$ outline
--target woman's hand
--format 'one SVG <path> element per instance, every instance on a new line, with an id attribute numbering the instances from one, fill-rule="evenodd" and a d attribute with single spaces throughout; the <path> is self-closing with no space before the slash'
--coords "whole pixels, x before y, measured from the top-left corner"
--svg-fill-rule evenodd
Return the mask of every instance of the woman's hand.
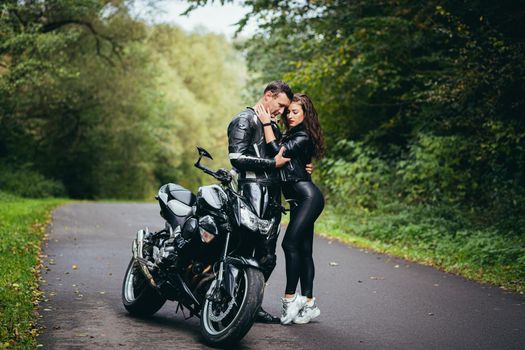
<path id="1" fill-rule="evenodd" d="M 305 168 L 306 172 L 311 175 L 313 173 L 314 167 L 312 163 L 308 163 Z"/>
<path id="2" fill-rule="evenodd" d="M 271 121 L 271 115 L 269 111 L 264 108 L 264 107 L 261 103 L 257 103 L 255 106 L 255 111 L 258 117 L 263 124 L 270 123 Z"/>

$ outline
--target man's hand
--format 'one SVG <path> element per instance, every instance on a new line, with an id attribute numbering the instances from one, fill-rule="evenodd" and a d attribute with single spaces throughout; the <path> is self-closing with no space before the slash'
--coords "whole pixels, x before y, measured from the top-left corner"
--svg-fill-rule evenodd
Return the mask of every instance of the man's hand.
<path id="1" fill-rule="evenodd" d="M 276 168 L 280 168 L 290 161 L 290 158 L 287 158 L 283 157 L 283 153 L 285 150 L 284 146 L 283 148 L 282 146 L 279 152 L 274 158 L 276 162 Z"/>
<path id="2" fill-rule="evenodd" d="M 306 168 L 307 173 L 311 175 L 313 173 L 314 167 L 312 163 L 309 163 L 307 164 L 305 170 Z"/>
<path id="3" fill-rule="evenodd" d="M 255 111 L 258 117 L 263 124 L 270 123 L 271 121 L 271 115 L 268 110 L 267 111 L 261 103 L 259 103 L 255 105 Z"/>

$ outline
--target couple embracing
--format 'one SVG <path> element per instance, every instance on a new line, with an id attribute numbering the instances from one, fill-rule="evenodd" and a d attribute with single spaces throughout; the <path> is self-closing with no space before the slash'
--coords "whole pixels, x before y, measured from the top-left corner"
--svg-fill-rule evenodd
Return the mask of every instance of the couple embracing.
<path id="1" fill-rule="evenodd" d="M 282 300 L 282 314 L 280 319 L 273 317 L 261 308 L 258 313 L 256 322 L 289 324 L 293 322 L 299 324 L 307 323 L 319 315 L 320 311 L 313 296 L 314 264 L 312 255 L 314 228 L 314 223 L 324 208 L 324 200 L 321 192 L 311 180 L 312 158 L 320 158 L 324 150 L 323 137 L 316 111 L 310 98 L 304 94 L 294 94 L 289 86 L 281 81 L 273 81 L 267 85 L 262 96 L 253 108 L 249 107 L 234 117 L 228 128 L 229 157 L 232 165 L 238 172 L 239 191 L 249 201 L 258 217 L 265 218 L 277 217 L 275 230 L 262 240 L 256 249 L 255 256 L 264 272 L 265 280 L 269 278 L 276 264 L 276 244 L 280 229 L 281 205 L 281 191 L 290 205 L 290 221 L 285 233 L 282 245 L 286 261 L 286 287 Z M 276 117 L 280 115 L 285 132 L 281 133 Z M 300 281 L 301 295 L 296 294 L 296 288 Z"/>

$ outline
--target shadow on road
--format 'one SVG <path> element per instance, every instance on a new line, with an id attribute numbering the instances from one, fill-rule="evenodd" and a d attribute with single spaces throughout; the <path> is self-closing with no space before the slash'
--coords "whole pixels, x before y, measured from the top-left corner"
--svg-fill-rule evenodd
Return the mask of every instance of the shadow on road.
<path id="1" fill-rule="evenodd" d="M 144 332 L 144 328 L 154 327 L 157 332 L 168 332 L 172 331 L 177 333 L 178 336 L 184 335 L 192 339 L 196 343 L 200 343 L 203 347 L 207 347 L 200 333 L 199 319 L 196 317 L 192 317 L 191 319 L 185 320 L 181 314 L 173 315 L 155 315 L 145 318 L 136 317 L 124 312 L 122 312 L 120 316 L 124 317 L 131 322 L 136 322 L 138 327 L 141 325 L 146 327 L 141 327 L 141 332 Z M 240 350 L 252 349 L 252 347 L 246 344 L 242 341 L 234 346 L 228 346 L 227 349 Z"/>

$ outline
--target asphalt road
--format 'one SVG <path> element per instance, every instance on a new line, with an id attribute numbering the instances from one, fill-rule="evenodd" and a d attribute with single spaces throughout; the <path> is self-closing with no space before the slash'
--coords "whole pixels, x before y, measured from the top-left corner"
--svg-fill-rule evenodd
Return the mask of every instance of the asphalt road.
<path id="1" fill-rule="evenodd" d="M 314 290 L 322 315 L 311 324 L 286 326 L 256 324 L 238 346 L 240 349 L 525 349 L 525 296 L 506 292 L 496 287 L 478 284 L 453 275 L 384 255 L 376 254 L 317 237 L 314 245 L 316 268 Z M 204 349 L 199 333 L 198 319 L 184 320 L 183 315 L 175 313 L 175 303 L 169 302 L 151 319 L 138 319 L 129 316 L 122 305 L 120 298 L 123 275 L 131 255 L 131 242 L 137 230 L 145 226 L 155 229 L 163 225 L 156 204 L 90 203 L 77 203 L 64 205 L 56 210 L 45 250 L 42 288 L 46 299 L 40 306 L 41 319 L 40 324 L 46 328 L 38 340 L 47 349 Z M 281 249 L 278 245 L 278 265 L 267 286 L 263 306 L 276 315 L 279 311 L 279 299 L 284 289 L 284 259 Z"/>

